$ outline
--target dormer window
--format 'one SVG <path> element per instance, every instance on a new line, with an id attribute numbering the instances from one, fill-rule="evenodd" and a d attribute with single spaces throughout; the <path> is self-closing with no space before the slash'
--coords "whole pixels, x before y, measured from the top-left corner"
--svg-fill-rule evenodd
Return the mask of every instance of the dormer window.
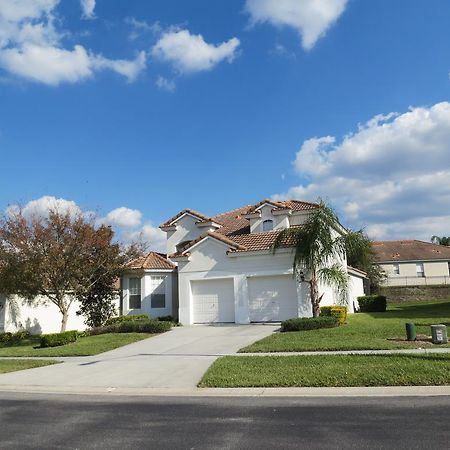
<path id="1" fill-rule="evenodd" d="M 264 220 L 262 225 L 263 231 L 263 232 L 272 231 L 274 227 L 273 220 L 267 219 L 269 220 Z"/>

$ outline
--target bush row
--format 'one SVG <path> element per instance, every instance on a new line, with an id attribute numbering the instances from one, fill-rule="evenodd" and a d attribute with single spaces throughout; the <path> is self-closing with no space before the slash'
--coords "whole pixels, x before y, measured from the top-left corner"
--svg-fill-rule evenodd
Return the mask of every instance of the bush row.
<path id="1" fill-rule="evenodd" d="M 364 296 L 358 297 L 358 301 L 360 310 L 360 312 L 385 312 L 387 305 L 386 297 L 382 295 L 368 295 Z"/>
<path id="2" fill-rule="evenodd" d="M 145 314 L 142 314 L 138 315 L 134 315 L 118 316 L 110 318 L 105 322 L 105 326 L 107 326 L 125 322 L 131 322 L 143 320 L 149 320 L 152 318 L 151 317 Z"/>
<path id="3" fill-rule="evenodd" d="M 168 331 L 172 328 L 172 323 L 167 321 L 159 321 L 152 319 L 145 320 L 124 321 L 109 325 L 106 325 L 101 327 L 93 328 L 86 332 L 90 335 L 96 335 L 110 333 L 129 333 L 133 332 L 142 333 L 162 333 Z"/>
<path id="4" fill-rule="evenodd" d="M 281 331 L 284 332 L 303 331 L 316 329 L 323 328 L 331 328 L 339 326 L 339 321 L 336 317 L 332 316 L 320 316 L 322 317 L 302 318 L 295 318 L 286 320 L 282 322 L 281 327 Z"/>
<path id="5" fill-rule="evenodd" d="M 65 345 L 76 341 L 78 337 L 78 331 L 74 330 L 73 331 L 69 331 L 58 333 L 48 334 L 44 334 L 40 336 L 40 347 L 55 347 Z"/>
<path id="6" fill-rule="evenodd" d="M 9 332 L 1 333 L 0 334 L 0 343 L 7 344 L 14 344 L 18 343 L 23 340 L 26 339 L 30 338 L 31 335 L 30 335 L 29 331 L 23 330 L 21 330 L 14 333 Z"/>
<path id="7" fill-rule="evenodd" d="M 338 321 L 340 326 L 346 322 L 347 318 L 347 307 L 345 306 L 338 306 L 334 305 L 332 306 L 324 306 L 320 308 L 320 316 L 323 317 L 335 317 Z"/>

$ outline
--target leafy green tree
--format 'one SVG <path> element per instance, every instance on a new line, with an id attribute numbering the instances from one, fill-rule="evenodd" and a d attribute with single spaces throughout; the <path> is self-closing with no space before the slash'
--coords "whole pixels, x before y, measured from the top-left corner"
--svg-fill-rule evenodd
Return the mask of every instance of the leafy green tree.
<path id="1" fill-rule="evenodd" d="M 435 244 L 446 246 L 450 246 L 450 236 L 444 236 L 440 237 L 435 235 L 431 237 L 431 242 Z"/>
<path id="2" fill-rule="evenodd" d="M 61 331 L 65 331 L 71 306 L 75 300 L 79 300 L 90 321 L 96 322 L 101 319 L 93 319 L 94 315 L 103 317 L 111 312 L 110 302 L 114 291 L 113 282 L 120 274 L 132 253 L 134 257 L 137 249 L 133 246 L 128 249 L 113 241 L 114 234 L 110 227 L 103 225 L 97 226 L 93 218 L 89 219 L 83 215 L 51 210 L 47 217 L 37 216 L 25 217 L 19 209 L 0 218 L 0 292 L 7 295 L 17 294 L 31 302 L 47 301 L 56 305 L 61 313 Z"/>
<path id="3" fill-rule="evenodd" d="M 321 300 L 324 294 L 319 292 L 319 282 L 334 287 L 342 299 L 346 299 L 348 291 L 348 274 L 346 268 L 341 262 L 345 260 L 346 250 L 346 243 L 343 237 L 344 230 L 340 223 L 334 210 L 321 200 L 317 208 L 313 210 L 305 223 L 299 227 L 293 227 L 282 230 L 278 235 L 273 246 L 274 251 L 281 247 L 294 246 L 294 255 L 293 270 L 298 280 L 308 282 L 313 315 L 315 317 L 319 316 Z"/>
<path id="4" fill-rule="evenodd" d="M 367 273 L 367 277 L 370 283 L 370 287 L 371 291 L 378 291 L 382 283 L 386 279 L 386 274 L 377 262 L 376 255 L 373 246 L 373 242 L 363 230 L 354 231 L 349 229 L 344 236 L 347 258 L 347 264 L 350 266 L 363 271 Z"/>

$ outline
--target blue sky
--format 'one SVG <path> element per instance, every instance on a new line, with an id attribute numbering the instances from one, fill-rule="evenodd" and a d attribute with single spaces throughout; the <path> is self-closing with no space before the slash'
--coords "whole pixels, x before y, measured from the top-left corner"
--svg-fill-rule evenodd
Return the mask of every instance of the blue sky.
<path id="1" fill-rule="evenodd" d="M 443 0 L 189 0 L 127 0 L 0 0 L 0 150 L 2 170 L 0 180 L 0 210 L 17 203 L 45 207 L 54 197 L 84 210 L 93 210 L 128 237 L 143 230 L 152 245 L 162 246 L 157 225 L 187 206 L 210 215 L 269 197 L 313 200 L 320 196 L 328 199 L 339 210 L 343 223 L 357 228 L 364 226 L 376 238 L 421 238 L 450 233 L 450 83 L 450 2 Z"/>

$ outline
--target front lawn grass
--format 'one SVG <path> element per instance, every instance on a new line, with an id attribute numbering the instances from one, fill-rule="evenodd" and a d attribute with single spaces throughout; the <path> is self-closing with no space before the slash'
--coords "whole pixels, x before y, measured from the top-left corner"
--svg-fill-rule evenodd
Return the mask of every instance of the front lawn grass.
<path id="1" fill-rule="evenodd" d="M 450 383 L 450 355 L 445 354 L 427 355 L 372 355 L 264 356 L 233 356 L 220 358 L 210 367 L 199 384 L 200 387 L 217 387 L 226 388 L 249 387 L 340 387 L 363 386 L 399 386 L 422 385 L 446 385 Z"/>
<path id="2" fill-rule="evenodd" d="M 32 336 L 32 337 L 12 346 L 3 344 L 0 345 L 0 357 L 52 357 L 89 356 L 101 353 L 154 336 L 153 334 L 141 333 L 111 333 L 101 335 L 82 337 L 75 342 L 63 346 L 50 348 L 34 348 L 40 345 L 38 336 Z"/>
<path id="3" fill-rule="evenodd" d="M 20 360 L 0 360 L 0 374 L 22 370 L 45 366 L 54 364 L 58 363 L 57 361 L 45 360 L 35 360 L 24 359 Z"/>
<path id="4" fill-rule="evenodd" d="M 350 350 L 391 349 L 430 347 L 434 345 L 421 342 L 404 342 L 389 339 L 401 339 L 406 337 L 405 328 L 405 322 L 415 322 L 417 329 L 417 334 L 431 335 L 430 325 L 443 323 L 450 326 L 450 301 L 438 301 L 430 303 L 408 303 L 388 305 L 388 310 L 383 313 L 360 313 L 349 315 L 347 324 L 337 328 L 323 329 L 296 332 L 276 333 L 240 350 L 240 352 L 292 352 L 315 351 Z M 449 344 L 440 346 L 448 348 Z"/>

